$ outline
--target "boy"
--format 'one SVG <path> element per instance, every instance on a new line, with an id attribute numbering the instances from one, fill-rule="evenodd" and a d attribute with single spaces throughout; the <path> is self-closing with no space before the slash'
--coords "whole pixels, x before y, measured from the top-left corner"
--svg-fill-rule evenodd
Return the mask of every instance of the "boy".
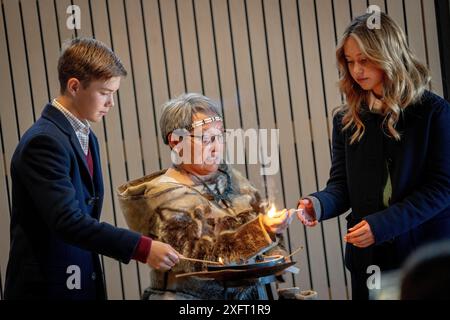
<path id="1" fill-rule="evenodd" d="M 12 187 L 11 242 L 5 287 L 5 299 L 105 299 L 103 279 L 98 254 L 106 255 L 127 264 L 132 259 L 143 262 L 156 269 L 168 270 L 178 262 L 178 254 L 172 247 L 129 230 L 121 229 L 99 221 L 103 198 L 103 184 L 98 142 L 94 134 L 90 129 L 89 122 L 100 122 L 114 104 L 113 95 L 119 89 L 121 77 L 125 77 L 127 73 L 119 58 L 101 42 L 93 39 L 81 38 L 70 41 L 57 62 L 61 94 L 44 108 L 41 118 L 24 134 L 12 157 L 11 168 Z"/>

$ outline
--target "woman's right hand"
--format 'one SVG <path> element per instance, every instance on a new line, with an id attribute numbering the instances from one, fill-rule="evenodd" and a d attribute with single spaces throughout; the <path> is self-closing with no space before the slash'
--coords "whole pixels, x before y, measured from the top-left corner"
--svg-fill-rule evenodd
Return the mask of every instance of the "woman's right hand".
<path id="1" fill-rule="evenodd" d="M 313 204 L 312 203 L 310 199 L 304 198 L 299 201 L 297 215 L 299 219 L 305 226 L 312 227 L 316 226 L 318 223 L 316 216 L 316 215 Z"/>

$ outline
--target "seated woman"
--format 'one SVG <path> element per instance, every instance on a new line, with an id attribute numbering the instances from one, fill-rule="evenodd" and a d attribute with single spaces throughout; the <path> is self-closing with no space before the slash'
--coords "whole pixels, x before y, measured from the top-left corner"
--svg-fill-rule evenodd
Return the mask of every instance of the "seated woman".
<path id="1" fill-rule="evenodd" d="M 211 261 L 240 262 L 250 259 L 270 249 L 270 254 L 284 253 L 277 242 L 277 235 L 286 228 L 290 220 L 290 212 L 283 210 L 275 219 L 263 214 L 266 210 L 259 193 L 241 174 L 222 163 L 224 146 L 224 127 L 217 107 L 209 98 L 193 93 L 184 95 L 165 103 L 160 121 L 160 127 L 164 142 L 171 147 L 173 167 L 127 183 L 118 188 L 120 205 L 130 228 L 171 245 L 184 257 Z M 225 297 L 235 299 L 257 299 L 257 288 L 253 286 L 241 288 L 224 288 L 220 282 L 200 280 L 193 278 L 176 278 L 175 274 L 203 270 L 207 264 L 182 260 L 169 273 L 151 269 L 150 286 L 145 293 L 145 297 L 151 299 L 224 299 Z"/>

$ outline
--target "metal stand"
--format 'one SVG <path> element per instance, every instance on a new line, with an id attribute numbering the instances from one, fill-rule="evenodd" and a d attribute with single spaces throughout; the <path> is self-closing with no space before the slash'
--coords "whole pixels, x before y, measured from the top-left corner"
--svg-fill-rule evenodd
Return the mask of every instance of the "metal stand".
<path id="1" fill-rule="evenodd" d="M 246 287 L 255 285 L 257 288 L 258 296 L 258 300 L 269 300 L 268 295 L 266 289 L 266 285 L 276 281 L 276 277 L 273 275 L 263 277 L 251 279 L 246 279 L 230 281 L 221 281 L 223 286 L 225 290 L 225 299 L 229 301 L 228 291 L 227 289 L 229 288 Z"/>

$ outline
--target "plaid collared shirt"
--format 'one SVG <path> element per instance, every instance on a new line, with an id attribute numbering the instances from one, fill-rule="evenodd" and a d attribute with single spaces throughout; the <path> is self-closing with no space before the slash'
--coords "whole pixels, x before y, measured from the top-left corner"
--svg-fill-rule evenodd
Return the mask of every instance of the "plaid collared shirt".
<path id="1" fill-rule="evenodd" d="M 83 121 L 78 119 L 55 99 L 52 100 L 52 105 L 64 114 L 64 115 L 71 125 L 75 132 L 84 153 L 87 156 L 89 148 L 89 141 L 90 125 L 88 121 L 86 120 Z"/>

